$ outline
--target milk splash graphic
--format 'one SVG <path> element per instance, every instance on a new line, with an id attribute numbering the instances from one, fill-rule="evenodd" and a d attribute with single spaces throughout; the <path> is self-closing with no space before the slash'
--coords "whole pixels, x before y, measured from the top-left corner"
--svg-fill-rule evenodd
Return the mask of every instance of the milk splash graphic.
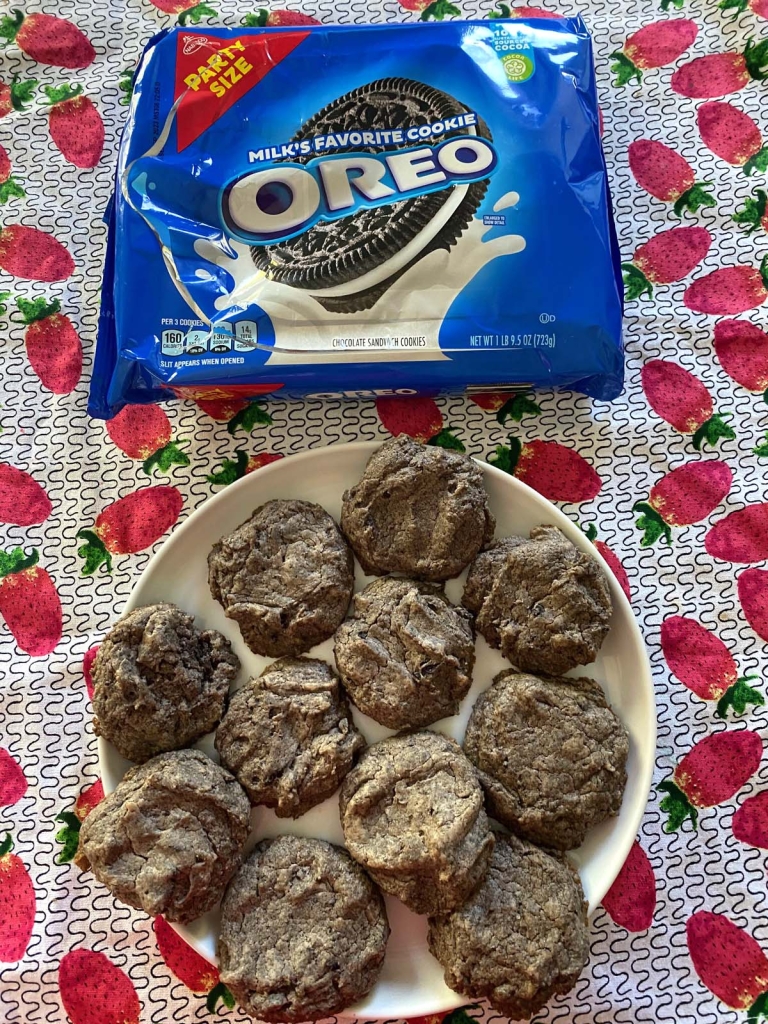
<path id="1" fill-rule="evenodd" d="M 309 353 L 313 362 L 370 362 L 391 360 L 393 351 L 406 352 L 409 360 L 448 360 L 437 341 L 442 322 L 458 294 L 493 260 L 523 251 L 526 243 L 522 236 L 509 233 L 485 242 L 484 238 L 494 227 L 485 225 L 476 217 L 450 250 L 436 250 L 414 263 L 381 297 L 371 309 L 350 314 L 328 311 L 307 292 L 269 279 L 255 269 L 248 246 L 229 238 L 226 245 L 237 254 L 234 258 L 210 240 L 198 239 L 193 246 L 201 258 L 226 270 L 234 280 L 233 288 L 216 299 L 215 308 L 233 314 L 255 303 L 271 318 L 277 338 L 265 365 L 305 364 Z M 513 191 L 496 200 L 494 211 L 511 208 L 519 202 L 519 194 Z M 201 268 L 196 276 L 206 279 L 209 273 Z"/>

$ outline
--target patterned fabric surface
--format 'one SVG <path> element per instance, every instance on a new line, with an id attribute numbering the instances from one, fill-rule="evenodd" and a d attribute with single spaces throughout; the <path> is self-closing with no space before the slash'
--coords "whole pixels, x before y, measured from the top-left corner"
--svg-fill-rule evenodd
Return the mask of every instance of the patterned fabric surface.
<path id="1" fill-rule="evenodd" d="M 218 998 L 216 971 L 175 941 L 173 932 L 122 905 L 71 862 L 79 823 L 101 795 L 88 689 L 89 650 L 101 639 L 167 532 L 235 477 L 302 449 L 402 432 L 462 445 L 473 455 L 493 459 L 552 499 L 596 540 L 630 595 L 652 659 L 659 727 L 654 789 L 633 853 L 591 925 L 591 961 L 571 995 L 554 1000 L 536 1019 L 587 1024 L 656 1021 L 737 1022 L 768 1008 L 768 931 L 765 850 L 768 846 L 768 707 L 764 703 L 768 634 L 768 405 L 768 180 L 768 3 L 764 0 L 575 0 L 567 11 L 581 11 L 594 35 L 605 144 L 628 288 L 626 316 L 627 386 L 612 405 L 554 392 L 502 407 L 502 400 L 419 400 L 408 404 L 274 401 L 245 411 L 240 403 L 177 403 L 106 426 L 86 418 L 86 393 L 93 360 L 107 205 L 131 69 L 148 37 L 180 16 L 202 23 L 286 22 L 287 13 L 216 0 L 185 12 L 194 0 L 17 0 L 25 19 L 0 7 L 0 290 L 3 294 L 0 466 L 0 1019 L 11 1024 L 111 1024 L 244 1018 Z M 488 3 L 415 0 L 307 0 L 302 13 L 329 24 L 490 15 Z M 28 281 L 44 260 L 73 270 L 61 284 Z M 45 62 L 55 35 L 61 64 L 88 65 L 79 71 Z M 38 12 L 66 19 L 79 30 L 43 22 Z M 564 0 L 540 0 L 548 12 L 565 11 Z M 474 1018 L 499 1019 L 480 1005 L 467 1010 Z"/>

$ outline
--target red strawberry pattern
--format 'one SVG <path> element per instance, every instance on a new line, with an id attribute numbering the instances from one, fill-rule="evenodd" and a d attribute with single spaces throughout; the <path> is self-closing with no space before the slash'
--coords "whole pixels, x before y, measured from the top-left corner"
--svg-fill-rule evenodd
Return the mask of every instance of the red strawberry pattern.
<path id="1" fill-rule="evenodd" d="M 13 224 L 0 229 L 0 269 L 8 274 L 27 280 L 45 282 L 56 282 L 66 280 L 73 273 L 75 268 L 73 259 L 65 247 L 53 235 L 35 228 L 19 224 Z"/>
<path id="2" fill-rule="evenodd" d="M 743 53 L 720 53 L 698 57 L 682 65 L 673 75 L 671 81 L 672 90 L 682 96 L 699 99 L 711 99 L 742 90 L 751 80 L 762 81 L 768 78 L 768 39 L 757 43 L 750 39 Z"/>
<path id="3" fill-rule="evenodd" d="M 730 492 L 733 476 L 731 469 L 725 462 L 714 460 L 705 462 L 688 463 L 673 470 L 656 483 L 651 490 L 648 502 L 637 502 L 632 509 L 641 513 L 635 524 L 643 533 L 641 546 L 649 547 L 662 537 L 668 545 L 672 542 L 671 527 L 680 527 L 699 522 L 708 517 Z"/>
<path id="4" fill-rule="evenodd" d="M 705 443 L 714 448 L 720 438 L 735 439 L 735 433 L 725 421 L 731 414 L 715 414 L 711 395 L 705 386 L 691 373 L 673 361 L 657 359 L 649 361 L 642 367 L 641 378 L 643 389 L 650 405 L 659 416 L 681 433 L 693 435 L 693 447 L 699 451 Z"/>
<path id="5" fill-rule="evenodd" d="M 53 505 L 45 490 L 31 475 L 8 464 L 0 463 L 0 522 L 24 527 L 43 523 L 51 513 Z"/>
<path id="6" fill-rule="evenodd" d="M 58 986 L 62 1004 L 71 1024 L 139 1024 L 141 1010 L 137 993 L 129 977 L 106 956 L 100 952 L 79 948 L 66 953 L 60 963 L 58 973 Z"/>
<path id="7" fill-rule="evenodd" d="M 686 159 L 674 150 L 659 141 L 648 139 L 639 139 L 630 144 L 628 151 L 629 167 L 639 186 L 653 196 L 665 202 L 673 202 L 673 212 L 680 217 L 686 211 L 695 213 L 702 207 L 714 207 L 717 200 L 710 194 L 711 182 L 697 182 L 695 172 Z"/>
<path id="8" fill-rule="evenodd" d="M 464 445 L 452 430 L 445 428 L 442 413 L 434 400 L 426 397 L 420 398 L 380 398 L 376 400 L 376 410 L 382 426 L 393 436 L 407 435 L 419 441 L 432 445 L 456 450 L 461 452 L 465 451 Z"/>
<path id="9" fill-rule="evenodd" d="M 602 905 L 614 922 L 630 932 L 643 932 L 651 926 L 656 905 L 656 882 L 654 872 L 647 855 L 639 843 L 635 841 L 623 866 L 604 899 Z"/>
<path id="10" fill-rule="evenodd" d="M 228 988 L 220 980 L 218 969 L 189 946 L 169 924 L 160 915 L 153 920 L 153 928 L 159 952 L 169 970 L 194 993 L 207 996 L 206 1005 L 209 1012 L 215 1012 L 219 1001 L 229 1008 L 234 1007 L 234 998 Z"/>
<path id="11" fill-rule="evenodd" d="M 0 747 L 0 806 L 11 806 L 17 803 L 26 793 L 28 784 L 22 767 L 6 749 Z"/>
<path id="12" fill-rule="evenodd" d="M 162 472 L 168 472 L 173 465 L 188 466 L 190 462 L 189 458 L 178 445 L 171 440 L 172 432 L 170 421 L 162 407 L 155 405 L 128 405 L 106 424 L 107 433 L 114 444 L 130 458 L 141 460 L 144 472 L 151 476 L 156 469 Z"/>
<path id="13" fill-rule="evenodd" d="M 97 165 L 101 157 L 105 136 L 104 125 L 100 114 L 90 98 L 82 94 L 82 86 L 65 86 L 46 87 L 45 91 L 51 106 L 48 119 L 51 138 L 58 149 L 68 162 L 79 168 L 91 168 Z"/>
<path id="14" fill-rule="evenodd" d="M 20 10 L 14 10 L 13 15 L 0 18 L 0 37 L 6 45 L 13 43 L 30 58 L 39 63 L 67 69 L 85 68 L 92 63 L 96 56 L 94 48 L 87 36 L 75 25 L 66 19 L 48 14 L 36 13 L 25 16 Z"/>
<path id="15" fill-rule="evenodd" d="M 716 713 L 718 717 L 725 718 L 729 708 L 733 708 L 736 714 L 744 713 L 748 705 L 764 705 L 764 696 L 749 683 L 759 678 L 755 675 L 739 676 L 736 662 L 725 644 L 715 635 L 694 619 L 674 614 L 663 621 L 661 629 L 661 641 L 662 651 L 671 673 L 690 690 L 703 700 L 717 701 Z"/>
<path id="16" fill-rule="evenodd" d="M 720 320 L 714 327 L 714 352 L 724 371 L 735 381 L 747 390 L 758 393 L 764 393 L 768 403 L 768 334 L 757 326 L 746 320 Z"/>
<path id="17" fill-rule="evenodd" d="M 615 63 L 611 66 L 616 75 L 615 85 L 622 86 L 634 80 L 641 83 L 643 71 L 664 66 L 675 61 L 692 45 L 698 34 L 698 26 L 690 19 L 667 19 L 651 23 L 631 34 L 626 40 L 622 49 L 611 54 Z"/>
<path id="18" fill-rule="evenodd" d="M 83 354 L 81 339 L 70 319 L 60 312 L 61 308 L 58 298 L 50 302 L 43 298 L 33 300 L 17 299 L 17 305 L 22 322 L 26 325 L 25 344 L 30 364 L 43 386 L 55 394 L 69 394 L 79 382 L 82 370 Z"/>
<path id="19" fill-rule="evenodd" d="M 689 818 L 694 829 L 698 826 L 698 809 L 712 807 L 730 800 L 745 784 L 757 770 L 762 756 L 763 741 L 757 732 L 747 730 L 739 731 L 730 730 L 705 736 L 679 762 L 671 778 L 660 783 L 657 788 L 667 794 L 660 802 L 660 809 L 669 815 L 663 830 L 670 832 L 678 830 Z"/>
<path id="20" fill-rule="evenodd" d="M 488 462 L 520 480 L 552 501 L 579 503 L 594 499 L 601 490 L 602 480 L 595 470 L 579 453 L 556 442 L 536 440 L 524 443 L 510 436 L 508 445 L 497 446 L 495 453 L 489 457 Z"/>
<path id="21" fill-rule="evenodd" d="M 62 636 L 62 606 L 57 590 L 48 572 L 39 565 L 39 554 L 36 549 L 25 555 L 21 547 L 6 551 L 0 551 L 0 613 L 20 650 L 32 657 L 40 657 L 50 654 L 58 645 Z"/>
<path id="22" fill-rule="evenodd" d="M 765 736 L 765 657 L 768 640 L 768 559 L 764 558 L 768 454 L 768 123 L 767 0 L 659 0 L 636 7 L 593 0 L 577 5 L 593 37 L 598 114 L 627 289 L 625 391 L 611 404 L 566 391 L 521 391 L 510 352 L 510 379 L 492 393 L 305 404 L 279 395 L 280 383 L 173 388 L 176 402 L 129 407 L 107 424 L 84 414 L 98 320 L 98 290 L 105 240 L 102 218 L 113 188 L 117 140 L 133 86 L 137 57 L 152 34 L 181 22 L 183 34 L 206 35 L 219 20 L 277 31 L 319 23 L 487 18 L 487 34 L 511 31 L 496 19 L 537 19 L 537 31 L 559 33 L 556 19 L 577 9 L 559 0 L 505 0 L 477 6 L 464 0 L 373 0 L 364 10 L 345 0 L 327 6 L 282 0 L 240 5 L 209 0 L 134 0 L 107 26 L 99 5 L 72 0 L 67 4 L 6 4 L 0 15 L 0 321 L 4 342 L 0 376 L 0 729 L 0 1019 L 95 1024 L 128 1024 L 226 1017 L 230 997 L 215 971 L 168 924 L 130 913 L 127 927 L 104 928 L 104 889 L 72 862 L 82 820 L 102 796 L 91 725 L 92 666 L 99 639 L 121 611 L 152 546 L 214 491 L 255 472 L 278 477 L 281 458 L 305 448 L 409 433 L 423 443 L 455 442 L 535 487 L 577 518 L 632 603 L 654 665 L 660 728 L 655 792 L 629 855 L 593 921 L 591 965 L 556 1010 L 566 1020 L 618 1020 L 628 1005 L 664 1018 L 664 993 L 675 993 L 667 1016 L 722 1023 L 768 1016 L 763 910 L 768 829 L 768 759 L 759 757 Z M 418 1019 L 412 1024 L 493 1024 L 484 1003 Z M 530 247 L 536 243 L 537 214 L 520 179 L 517 219 Z M 500 179 L 492 176 L 482 213 L 493 209 Z M 579 255 L 558 253 L 556 232 L 547 243 L 562 267 Z M 568 328 L 564 319 L 548 328 L 564 346 Z M 457 93 L 482 115 L 484 99 Z M 509 83 L 523 104 L 531 86 Z M 443 86 L 450 92 L 451 65 L 442 64 Z"/>
<path id="23" fill-rule="evenodd" d="M 695 312 L 713 315 L 736 315 L 760 306 L 768 299 L 768 253 L 757 268 L 743 265 L 722 267 L 691 283 L 684 293 L 684 303 L 687 308 Z"/>
<path id="24" fill-rule="evenodd" d="M 653 284 L 666 284 L 679 281 L 688 276 L 706 256 L 712 241 L 711 234 L 703 227 L 677 227 L 662 232 L 639 246 L 635 251 L 632 262 L 621 264 L 624 271 L 625 297 L 628 301 L 644 296 L 653 297 Z"/>
<path id="25" fill-rule="evenodd" d="M 159 485 L 140 489 L 107 506 L 97 517 L 93 530 L 86 529 L 80 530 L 77 536 L 86 542 L 77 551 L 84 560 L 82 575 L 92 575 L 102 564 L 109 573 L 112 568 L 112 555 L 135 553 L 151 546 L 176 523 L 184 501 L 179 490 L 172 486 Z"/>
<path id="26" fill-rule="evenodd" d="M 748 1012 L 747 1020 L 756 1021 L 768 1011 L 768 959 L 756 941 L 724 915 L 706 911 L 699 911 L 691 916 L 686 925 L 686 933 L 688 949 L 694 969 L 704 985 L 729 1008 Z"/>
<path id="27" fill-rule="evenodd" d="M 632 599 L 631 587 L 628 575 L 621 561 L 607 544 L 601 540 L 597 539 L 597 530 L 594 524 L 589 524 L 585 532 L 588 539 L 592 541 L 596 549 L 606 562 L 619 583 L 628 600 Z"/>
<path id="28" fill-rule="evenodd" d="M 768 643 L 768 571 L 757 568 L 746 569 L 738 576 L 737 587 L 738 596 L 745 619 L 758 636 Z"/>
<path id="29" fill-rule="evenodd" d="M 35 924 L 36 900 L 34 888 L 26 866 L 22 860 L 13 852 L 13 839 L 9 832 L 0 841 L 0 963 L 16 963 L 24 957 Z"/>
<path id="30" fill-rule="evenodd" d="M 763 849 L 768 849 L 768 791 L 763 791 L 753 796 L 745 799 L 733 816 L 732 823 L 732 833 L 737 840 L 747 845 Z"/>
<path id="31" fill-rule="evenodd" d="M 742 110 L 727 102 L 712 101 L 702 104 L 697 111 L 697 122 L 702 141 L 714 154 L 731 165 L 743 168 L 745 174 L 749 175 L 754 171 L 764 171 L 768 169 L 768 148 L 763 145 L 761 129 L 754 120 Z"/>

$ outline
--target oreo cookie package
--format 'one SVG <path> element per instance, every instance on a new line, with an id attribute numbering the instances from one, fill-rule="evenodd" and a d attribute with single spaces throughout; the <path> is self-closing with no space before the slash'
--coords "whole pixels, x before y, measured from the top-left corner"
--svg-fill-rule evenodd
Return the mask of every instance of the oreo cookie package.
<path id="1" fill-rule="evenodd" d="M 268 394 L 368 396 L 562 386 L 611 400 L 623 387 L 621 275 L 599 128 L 590 38 L 580 18 L 333 27 L 173 29 L 151 39 L 140 63 L 119 155 L 89 412 L 107 419 L 128 403 Z"/>

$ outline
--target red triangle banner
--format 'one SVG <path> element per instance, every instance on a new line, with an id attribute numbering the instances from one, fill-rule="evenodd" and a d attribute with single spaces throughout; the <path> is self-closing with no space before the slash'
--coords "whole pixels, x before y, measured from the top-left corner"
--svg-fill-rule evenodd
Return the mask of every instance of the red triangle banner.
<path id="1" fill-rule="evenodd" d="M 199 33 L 180 32 L 177 41 L 176 75 L 174 101 L 183 95 L 177 114 L 177 148 L 180 152 L 196 139 L 301 43 L 310 32 L 306 31 L 280 32 L 244 36 L 228 40 Z"/>

